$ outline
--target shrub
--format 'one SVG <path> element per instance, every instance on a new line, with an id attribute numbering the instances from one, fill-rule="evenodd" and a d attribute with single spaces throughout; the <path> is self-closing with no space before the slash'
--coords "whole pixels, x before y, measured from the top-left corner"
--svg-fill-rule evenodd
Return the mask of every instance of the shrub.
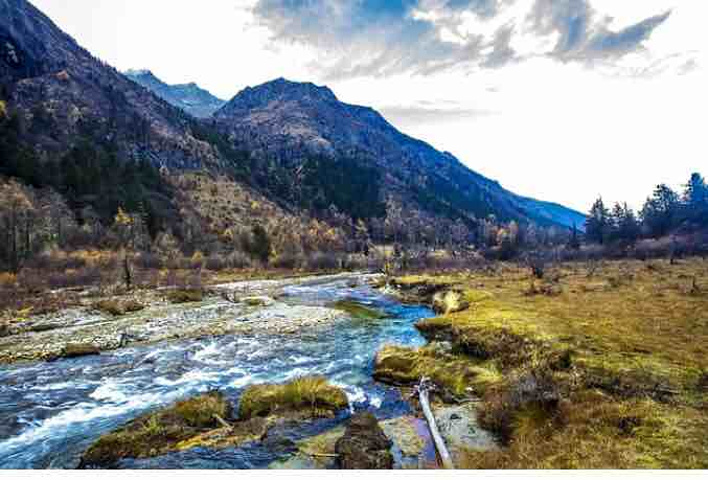
<path id="1" fill-rule="evenodd" d="M 311 254 L 307 260 L 307 269 L 312 271 L 323 270 L 333 270 L 339 268 L 339 263 L 337 255 L 333 253 L 329 252 L 316 252 Z"/>
<path id="2" fill-rule="evenodd" d="M 219 271 L 223 270 L 227 268 L 227 262 L 220 256 L 216 255 L 212 255 L 207 258 L 205 264 L 206 269 L 212 271 Z"/>
<path id="3" fill-rule="evenodd" d="M 251 267 L 251 260 L 248 255 L 241 251 L 235 251 L 228 255 L 227 259 L 227 263 L 229 268 L 238 269 L 243 269 Z"/>

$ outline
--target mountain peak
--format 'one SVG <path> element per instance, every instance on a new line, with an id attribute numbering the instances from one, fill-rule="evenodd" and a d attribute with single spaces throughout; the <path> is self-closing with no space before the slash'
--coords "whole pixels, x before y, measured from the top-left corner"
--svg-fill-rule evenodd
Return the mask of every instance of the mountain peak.
<path id="1" fill-rule="evenodd" d="M 198 118 L 206 118 L 226 103 L 200 87 L 194 82 L 177 85 L 170 85 L 161 80 L 157 77 L 148 69 L 140 69 L 138 70 L 127 70 L 124 74 L 137 83 L 150 90 L 171 104 L 184 110 Z"/>
<path id="2" fill-rule="evenodd" d="M 320 102 L 333 103 L 339 101 L 331 89 L 325 86 L 318 86 L 310 82 L 296 82 L 281 77 L 274 80 L 267 82 L 255 87 L 248 87 L 237 94 L 229 103 L 234 106 L 241 105 L 247 108 L 252 108 L 276 100 L 310 102 L 315 103 Z"/>

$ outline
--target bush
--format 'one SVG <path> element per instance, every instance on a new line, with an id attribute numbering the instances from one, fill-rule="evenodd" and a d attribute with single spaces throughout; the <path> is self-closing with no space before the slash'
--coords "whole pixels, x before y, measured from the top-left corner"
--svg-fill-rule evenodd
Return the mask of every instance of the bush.
<path id="1" fill-rule="evenodd" d="M 229 268 L 238 269 L 243 269 L 251 267 L 252 263 L 250 257 L 241 251 L 235 251 L 228 255 L 227 259 L 227 263 Z"/>
<path id="2" fill-rule="evenodd" d="M 319 270 L 333 270 L 339 268 L 339 260 L 336 254 L 329 252 L 315 252 L 308 257 L 306 265 L 308 270 L 316 271 Z"/>
<path id="3" fill-rule="evenodd" d="M 221 256 L 215 255 L 211 255 L 206 259 L 205 264 L 206 269 L 212 271 L 219 271 L 227 269 L 227 262 Z"/>

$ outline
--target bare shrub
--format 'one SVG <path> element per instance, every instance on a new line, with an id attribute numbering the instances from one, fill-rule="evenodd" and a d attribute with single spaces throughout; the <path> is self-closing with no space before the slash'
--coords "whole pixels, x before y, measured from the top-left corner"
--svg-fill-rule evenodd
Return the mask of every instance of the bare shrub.
<path id="1" fill-rule="evenodd" d="M 527 255 L 525 259 L 525 263 L 531 270 L 532 276 L 537 279 L 543 279 L 545 275 L 547 266 L 547 257 L 543 253 L 535 252 Z"/>
<path id="2" fill-rule="evenodd" d="M 318 270 L 333 270 L 339 267 L 339 260 L 336 254 L 329 252 L 315 252 L 308 257 L 306 263 L 309 270 L 317 271 Z"/>
<path id="3" fill-rule="evenodd" d="M 226 260 L 222 257 L 218 255 L 210 255 L 206 260 L 204 264 L 206 269 L 212 271 L 221 271 L 227 268 L 227 264 Z"/>
<path id="4" fill-rule="evenodd" d="M 229 268 L 236 269 L 243 269 L 251 267 L 252 263 L 250 258 L 246 253 L 237 250 L 228 255 L 226 260 Z"/>
<path id="5" fill-rule="evenodd" d="M 136 266 L 137 267 L 145 269 L 158 269 L 162 268 L 163 262 L 159 256 L 151 253 L 143 252 L 134 257 L 133 261 Z"/>

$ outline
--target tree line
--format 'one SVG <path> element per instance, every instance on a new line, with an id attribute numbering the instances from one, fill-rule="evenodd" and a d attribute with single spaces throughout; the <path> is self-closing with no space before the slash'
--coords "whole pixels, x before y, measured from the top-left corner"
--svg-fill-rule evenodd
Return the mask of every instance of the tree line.
<path id="1" fill-rule="evenodd" d="M 639 239 L 652 238 L 657 239 L 672 234 L 685 234 L 708 231 L 708 186 L 703 176 L 698 173 L 693 173 L 682 192 L 678 193 L 665 184 L 658 185 L 650 197 L 648 197 L 641 210 L 637 213 L 625 203 L 617 203 L 610 209 L 600 197 L 593 205 L 587 218 L 585 238 L 588 242 L 603 245 L 618 244 L 628 246 L 635 244 Z"/>

